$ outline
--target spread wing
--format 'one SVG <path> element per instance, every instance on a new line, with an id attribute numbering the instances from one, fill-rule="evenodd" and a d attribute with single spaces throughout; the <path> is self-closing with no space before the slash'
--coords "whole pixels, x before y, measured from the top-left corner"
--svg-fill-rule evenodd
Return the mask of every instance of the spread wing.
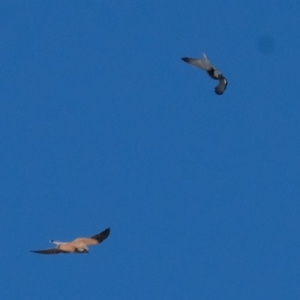
<path id="1" fill-rule="evenodd" d="M 182 60 L 194 66 L 202 69 L 208 71 L 212 69 L 213 67 L 210 62 L 204 54 L 202 59 L 195 58 L 191 58 L 187 57 L 182 58 Z"/>
<path id="2" fill-rule="evenodd" d="M 219 79 L 219 83 L 218 85 L 215 89 L 216 94 L 221 95 L 223 94 L 226 89 L 228 82 L 225 77 L 223 77 Z"/>
<path id="3" fill-rule="evenodd" d="M 87 245 L 96 245 L 100 243 L 106 239 L 109 236 L 110 232 L 110 228 L 108 228 L 106 229 L 100 233 L 89 238 L 80 238 L 75 240 L 74 242 L 82 242 Z"/>
<path id="4" fill-rule="evenodd" d="M 57 254 L 66 253 L 70 253 L 70 252 L 62 250 L 58 248 L 50 248 L 52 249 L 40 250 L 34 250 L 30 252 L 41 254 Z"/>

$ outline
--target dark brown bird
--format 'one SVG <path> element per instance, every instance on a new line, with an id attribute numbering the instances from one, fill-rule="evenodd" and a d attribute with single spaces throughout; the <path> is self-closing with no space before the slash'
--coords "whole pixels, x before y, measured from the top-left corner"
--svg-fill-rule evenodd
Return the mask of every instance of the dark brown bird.
<path id="1" fill-rule="evenodd" d="M 203 52 L 203 57 L 202 59 L 194 58 L 190 58 L 186 57 L 182 58 L 182 60 L 194 66 L 204 70 L 207 71 L 208 75 L 212 78 L 216 80 L 220 80 L 218 85 L 215 89 L 216 94 L 221 95 L 223 94 L 226 89 L 228 82 L 227 80 L 219 70 L 212 65 L 204 53 Z"/>

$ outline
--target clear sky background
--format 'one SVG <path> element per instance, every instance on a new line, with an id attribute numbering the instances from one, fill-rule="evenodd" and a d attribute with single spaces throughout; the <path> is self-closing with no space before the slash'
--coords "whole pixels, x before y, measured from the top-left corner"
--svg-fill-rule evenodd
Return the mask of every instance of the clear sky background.
<path id="1" fill-rule="evenodd" d="M 249 1 L 152 0 L 148 1 L 89 0 L 85 1 L 0 1 L 0 224 L 1 240 L 0 279 L 1 299 L 106 299 L 119 300 L 148 299 L 193 300 L 300 299 L 300 240 L 299 236 L 300 188 L 300 87 L 299 83 L 300 5 L 299 0 Z M 71 240 L 79 236 L 90 236 L 111 227 L 111 235 L 102 245 L 91 247 L 89 255 L 38 255 L 29 251 L 50 248 L 49 239 Z M 185 64 L 180 58 L 185 56 L 200 57 L 203 51 L 229 80 L 227 91 L 220 97 L 213 92 L 217 83 L 204 72 Z"/>

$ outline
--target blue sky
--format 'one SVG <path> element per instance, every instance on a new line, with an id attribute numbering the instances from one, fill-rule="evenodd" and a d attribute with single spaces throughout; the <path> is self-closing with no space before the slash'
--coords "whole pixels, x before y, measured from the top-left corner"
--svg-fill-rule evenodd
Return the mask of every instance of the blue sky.
<path id="1" fill-rule="evenodd" d="M 136 1 L 104 0 L 91 1 L 1 1 L 0 6 L 0 99 L 0 223 L 2 243 L 0 286 L 2 299 L 123 299 L 184 299 L 194 300 L 300 299 L 300 260 L 299 216 L 300 174 L 300 109 L 298 80 L 300 35 L 299 26 L 300 2 L 287 0 L 259 1 Z M 45 256 L 34 254 L 29 251 L 51 247 L 48 239 L 71 240 L 77 237 L 94 235 L 107 227 L 111 227 L 111 236 L 102 244 L 91 249 L 89 255 L 67 255 Z M 210 79 L 205 73 L 182 62 L 181 56 L 200 57 L 203 51 L 229 80 L 227 91 L 220 97 L 213 92 L 217 82 Z"/>

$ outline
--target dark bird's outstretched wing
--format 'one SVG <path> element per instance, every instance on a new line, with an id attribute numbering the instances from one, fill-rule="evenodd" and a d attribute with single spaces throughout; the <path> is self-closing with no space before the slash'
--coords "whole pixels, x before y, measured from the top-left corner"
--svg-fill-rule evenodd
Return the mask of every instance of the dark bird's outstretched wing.
<path id="1" fill-rule="evenodd" d="M 205 55 L 204 55 L 202 59 L 196 58 L 192 58 L 186 57 L 182 58 L 182 60 L 194 66 L 202 69 L 208 71 L 212 69 L 213 67 Z"/>
<path id="2" fill-rule="evenodd" d="M 58 248 L 50 248 L 52 249 L 40 250 L 34 250 L 30 252 L 32 252 L 40 254 L 57 254 L 66 253 L 70 253 L 70 252 L 62 250 Z"/>
<path id="3" fill-rule="evenodd" d="M 225 77 L 221 76 L 223 77 L 219 79 L 219 83 L 217 87 L 215 89 L 216 94 L 221 95 L 223 94 L 226 89 L 228 82 Z"/>

